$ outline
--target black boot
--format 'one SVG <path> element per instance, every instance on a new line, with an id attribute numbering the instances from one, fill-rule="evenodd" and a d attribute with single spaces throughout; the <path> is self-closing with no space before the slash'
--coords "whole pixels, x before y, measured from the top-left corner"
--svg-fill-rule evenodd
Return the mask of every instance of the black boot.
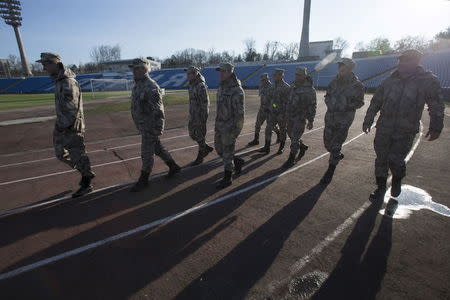
<path id="1" fill-rule="evenodd" d="M 326 172 L 322 178 L 320 182 L 323 184 L 329 184 L 331 181 L 335 171 L 336 167 L 336 165 L 332 165 L 330 164 Z"/>
<path id="2" fill-rule="evenodd" d="M 256 132 L 255 130 L 255 135 L 253 140 L 246 145 L 248 146 L 252 146 L 259 145 L 259 132 Z"/>
<path id="3" fill-rule="evenodd" d="M 288 168 L 292 167 L 295 163 L 295 158 L 296 154 L 292 152 L 291 152 L 288 159 L 282 166 L 282 168 Z"/>
<path id="4" fill-rule="evenodd" d="M 302 143 L 301 142 L 300 147 L 299 153 L 296 159 L 296 162 L 300 161 L 301 159 L 305 154 L 309 147 L 306 145 Z"/>
<path id="5" fill-rule="evenodd" d="M 276 144 L 280 143 L 280 131 L 278 130 L 274 132 L 276 133 L 277 136 L 276 143 Z"/>
<path id="6" fill-rule="evenodd" d="M 93 176 L 82 176 L 82 178 L 80 182 L 80 187 L 76 192 L 72 194 L 72 198 L 76 198 L 92 192 L 93 188 L 92 184 L 91 186 L 91 179 L 95 177 L 95 173 Z"/>
<path id="7" fill-rule="evenodd" d="M 270 152 L 270 140 L 266 140 L 265 142 L 265 146 L 264 147 L 259 149 L 258 152 L 260 153 L 269 154 Z"/>
<path id="8" fill-rule="evenodd" d="M 204 156 L 202 152 L 202 149 L 199 149 L 198 154 L 195 160 L 189 165 L 194 166 L 201 164 L 203 162 L 203 158 Z"/>
<path id="9" fill-rule="evenodd" d="M 223 178 L 216 186 L 217 189 L 222 189 L 231 185 L 232 183 L 232 172 L 230 171 L 226 171 L 224 172 L 224 176 Z"/>
<path id="10" fill-rule="evenodd" d="M 148 180 L 149 176 L 149 172 L 141 171 L 141 174 L 138 180 L 135 184 L 130 190 L 132 192 L 138 192 L 142 190 L 147 187 L 149 183 Z"/>
<path id="11" fill-rule="evenodd" d="M 384 195 L 386 191 L 386 186 L 387 178 L 385 177 L 376 177 L 377 189 L 372 193 L 371 194 L 369 199 L 371 200 L 375 200 L 379 199 L 384 196 Z"/>
<path id="12" fill-rule="evenodd" d="M 277 153 L 279 155 L 283 153 L 283 150 L 285 145 L 285 141 L 280 141 L 279 149 Z"/>
<path id="13" fill-rule="evenodd" d="M 181 170 L 180 166 L 176 164 L 174 160 L 169 160 L 171 161 L 167 161 L 166 163 L 169 168 L 168 175 L 167 173 L 166 178 L 172 178 L 175 174 L 180 172 Z"/>
<path id="14" fill-rule="evenodd" d="M 242 170 L 243 164 L 244 166 L 244 161 L 243 159 L 238 157 L 234 157 L 234 171 L 235 175 L 240 175 Z"/>
<path id="15" fill-rule="evenodd" d="M 400 195 L 401 191 L 401 184 L 402 178 L 401 178 L 394 176 L 393 175 L 391 191 L 391 196 L 394 197 L 398 197 Z"/>

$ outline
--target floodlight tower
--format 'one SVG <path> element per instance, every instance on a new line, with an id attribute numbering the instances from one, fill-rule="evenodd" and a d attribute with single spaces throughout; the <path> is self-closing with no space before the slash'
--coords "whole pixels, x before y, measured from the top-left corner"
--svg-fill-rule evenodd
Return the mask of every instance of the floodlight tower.
<path id="1" fill-rule="evenodd" d="M 4 19 L 6 24 L 13 26 L 20 53 L 23 72 L 25 76 L 32 76 L 31 70 L 30 70 L 24 48 L 19 28 L 22 24 L 21 9 L 21 4 L 19 0 L 0 0 L 0 16 Z"/>
<path id="2" fill-rule="evenodd" d="M 300 58 L 309 56 L 309 28 L 310 18 L 311 0 L 304 0 L 303 21 L 302 31 L 300 45 L 299 50 L 299 54 L 298 58 L 300 61 Z"/>

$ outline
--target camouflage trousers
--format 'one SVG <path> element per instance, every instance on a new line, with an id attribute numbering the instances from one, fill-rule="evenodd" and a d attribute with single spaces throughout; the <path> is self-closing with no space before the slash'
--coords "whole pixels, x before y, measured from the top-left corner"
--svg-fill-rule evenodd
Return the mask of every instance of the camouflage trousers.
<path id="1" fill-rule="evenodd" d="M 85 151 L 84 134 L 80 132 L 71 131 L 65 132 L 60 132 L 55 130 L 53 134 L 53 142 L 55 154 L 58 159 L 71 167 L 76 169 L 80 172 L 82 176 L 93 176 L 91 169 L 90 161 Z"/>
<path id="2" fill-rule="evenodd" d="M 406 174 L 406 170 L 405 159 L 411 148 L 414 142 L 415 134 L 394 134 L 377 129 L 374 141 L 374 148 L 376 153 L 375 168 L 375 177 L 387 177 L 389 168 L 394 176 L 402 179 Z"/>
<path id="3" fill-rule="evenodd" d="M 285 114 L 280 113 L 276 114 L 270 113 L 268 116 L 267 121 L 267 125 L 265 131 L 265 137 L 266 141 L 271 141 L 272 131 L 276 132 L 277 126 L 278 125 L 279 130 L 280 142 L 284 142 L 286 141 L 287 133 L 287 119 Z"/>
<path id="4" fill-rule="evenodd" d="M 235 150 L 236 138 L 233 134 L 227 133 L 217 132 L 216 130 L 214 140 L 215 149 L 218 155 L 223 159 L 225 171 L 234 171 L 234 160 L 233 162 Z"/>
<path id="5" fill-rule="evenodd" d="M 207 128 L 206 123 L 207 123 L 207 119 L 203 119 L 200 117 L 191 117 L 188 124 L 188 129 L 190 137 L 195 141 L 199 143 L 203 143 L 205 141 L 205 137 L 207 132 Z"/>
<path id="6" fill-rule="evenodd" d="M 353 122 L 355 116 L 355 112 L 335 112 L 333 113 L 327 112 L 325 116 L 324 139 L 324 145 L 327 151 L 330 152 L 329 164 L 333 165 L 337 165 L 339 163 L 342 146 L 346 139 L 348 135 L 348 131 Z"/>
<path id="7" fill-rule="evenodd" d="M 169 161 L 173 160 L 171 156 L 167 150 L 163 146 L 160 141 L 160 137 L 151 133 L 147 131 L 141 131 L 142 139 L 141 149 L 142 167 L 142 171 L 146 172 L 151 173 L 154 163 L 154 155 L 159 156 L 163 161 L 167 163 Z"/>
<path id="8" fill-rule="evenodd" d="M 257 115 L 255 126 L 255 134 L 259 136 L 262 124 L 266 121 L 268 121 L 268 117 L 270 113 L 271 112 L 266 109 L 260 108 Z M 273 129 L 274 132 L 278 134 L 280 133 L 278 126 L 275 126 Z M 269 122 L 267 122 L 266 127 L 268 123 Z"/>
<path id="9" fill-rule="evenodd" d="M 291 141 L 290 152 L 296 155 L 298 152 L 302 143 L 302 142 L 301 138 L 305 130 L 306 124 L 306 120 L 304 119 L 301 119 L 297 120 L 291 120 L 288 122 L 287 129 L 288 136 L 290 137 Z"/>

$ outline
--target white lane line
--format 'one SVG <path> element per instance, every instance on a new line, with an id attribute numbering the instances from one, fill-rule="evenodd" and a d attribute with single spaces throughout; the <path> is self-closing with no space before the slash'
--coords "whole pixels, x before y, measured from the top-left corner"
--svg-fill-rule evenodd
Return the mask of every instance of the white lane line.
<path id="1" fill-rule="evenodd" d="M 34 204 L 26 205 L 11 209 L 0 212 L 0 217 L 6 215 L 24 211 L 61 202 L 66 200 L 73 199 L 70 195 L 69 196 L 65 196 L 55 199 L 47 201 Z M 121 183 L 114 185 L 98 189 L 90 193 L 90 195 L 94 195 L 97 193 L 107 190 L 111 190 L 117 188 L 123 187 L 137 182 L 135 181 L 131 181 L 129 182 Z M 220 162 L 220 157 L 217 157 L 203 164 L 204 165 L 212 165 Z M 167 172 L 155 174 L 149 177 L 149 181 L 150 180 L 164 176 Z M 235 154 L 237 155 L 242 155 L 251 152 L 255 151 L 255 149 L 249 149 L 251 150 L 242 151 Z M 182 168 L 183 171 L 189 170 L 198 166 L 187 166 Z"/>
<path id="2" fill-rule="evenodd" d="M 195 212 L 220 203 L 233 197 L 256 188 L 267 183 L 274 181 L 281 177 L 289 174 L 318 160 L 328 155 L 330 153 L 326 152 L 302 164 L 277 175 L 271 177 L 251 185 L 247 187 L 225 195 L 205 203 L 193 207 L 184 211 L 152 222 L 135 228 L 131 230 L 114 235 L 102 240 L 71 250 L 62 253 L 34 263 L 20 267 L 11 271 L 0 274 L 0 280 L 7 279 L 32 270 L 49 264 L 87 251 L 101 246 L 127 237 L 137 233 L 151 229 L 164 223 L 168 223 Z M 365 133 L 362 133 L 344 143 L 344 146 L 361 137 Z"/>
<path id="3" fill-rule="evenodd" d="M 11 120 L 4 121 L 0 122 L 0 126 L 18 125 L 23 124 L 35 123 L 48 121 L 51 120 L 56 119 L 56 116 L 48 116 L 44 117 L 41 117 L 27 118 Z"/>
<path id="4" fill-rule="evenodd" d="M 70 196 L 64 196 L 59 198 L 47 201 L 34 204 L 26 205 L 11 209 L 0 212 L 0 217 L 6 215 L 28 210 L 60 202 L 71 199 L 73 198 Z M 102 188 L 93 191 L 90 195 L 103 191 L 113 189 L 129 185 L 134 183 L 137 181 L 132 181 L 130 182 L 122 183 Z M 237 152 L 236 155 L 242 155 L 251 152 L 255 151 L 255 148 L 253 148 L 248 150 Z M 160 177 L 166 174 L 166 172 L 162 173 L 156 174 L 150 177 L 150 180 L 156 178 Z M 324 126 L 322 126 L 304 133 L 304 135 L 311 133 L 324 128 Z M 217 162 L 221 159 L 218 157 L 205 163 L 206 164 L 212 164 Z M 183 170 L 187 170 L 192 168 L 195 166 L 190 166 L 186 167 L 183 167 Z"/>
<path id="5" fill-rule="evenodd" d="M 54 150 L 54 148 L 45 148 L 43 149 L 33 150 L 21 152 L 12 153 L 8 154 L 0 154 L 0 157 L 10 157 L 20 155 L 28 154 L 37 153 Z M 140 135 L 129 135 L 131 136 L 119 137 L 84 143 L 86 145 L 92 145 L 117 140 L 140 137 Z M 22 162 L 3 165 L 0 165 L 0 168 L 16 166 L 43 161 L 52 160 L 57 158 L 54 157 L 45 158 L 41 159 Z M 130 147 L 139 145 L 142 143 L 132 143 L 134 144 L 129 144 L 121 146 L 112 147 L 108 147 L 101 149 L 91 151 L 87 151 L 88 154 L 92 153 L 103 152 L 111 150 Z M 189 134 L 185 134 L 181 135 L 171 137 L 163 138 L 162 137 L 161 141 L 165 141 L 189 136 Z M 170 131 L 179 130 L 182 128 L 175 128 L 171 129 L 165 130 L 165 132 Z M 251 121 L 253 122 L 245 122 L 244 125 L 254 124 L 256 120 Z M 323 111 L 322 113 L 316 114 L 316 118 L 319 116 L 326 114 Z M 257 114 L 250 114 L 245 117 L 252 117 Z M 214 132 L 213 128 L 212 130 L 207 130 L 207 133 Z"/>
<path id="6" fill-rule="evenodd" d="M 40 159 L 21 162 L 2 165 L 0 165 L 0 168 L 13 167 L 28 164 L 36 163 L 51 160 L 56 160 L 56 157 L 52 156 L 53 157 L 44 158 Z M 85 153 L 89 154 L 101 152 L 106 152 L 112 150 L 120 149 L 125 148 L 137 146 L 141 145 L 140 141 L 139 143 L 135 143 L 118 146 L 111 147 L 107 147 L 103 149 L 88 151 Z M 161 141 L 166 141 L 185 137 L 189 137 L 189 134 L 182 134 L 184 135 L 179 135 L 171 137 L 162 138 Z M 208 130 L 207 133 L 215 132 L 214 131 L 214 130 Z M 140 137 L 140 135 L 135 135 L 133 136 L 128 136 L 131 137 Z M 248 125 L 250 123 L 244 123 L 244 125 Z M 53 150 L 53 148 L 48 148 L 48 149 Z M 47 149 L 42 149 L 42 150 L 46 150 Z"/>
<path id="7" fill-rule="evenodd" d="M 371 203 L 370 201 L 367 201 L 359 208 L 330 234 L 323 240 L 318 244 L 305 256 L 296 262 L 290 267 L 290 271 L 291 275 L 297 274 L 299 272 L 316 256 L 320 254 L 323 250 L 323 249 L 329 245 L 341 234 L 357 219 L 359 218 L 364 211 L 368 208 Z M 406 164 L 410 160 L 417 148 L 420 142 L 423 132 L 423 126 L 421 121 L 420 123 L 420 132 L 418 137 L 410 151 L 405 159 Z"/>
<path id="8" fill-rule="evenodd" d="M 25 151 L 6 154 L 0 154 L 0 157 L 10 157 L 20 155 L 36 153 L 55 150 L 53 149 L 55 148 L 51 147 L 50 148 L 46 148 L 34 150 Z M 118 140 L 140 137 L 139 133 L 136 135 L 132 135 L 121 137 L 115 137 L 107 139 L 99 140 L 90 142 L 86 142 L 85 145 L 93 145 Z M 166 132 L 171 132 L 177 130 L 184 130 L 187 128 L 184 126 L 180 127 L 178 127 L 165 130 L 163 131 Z M 173 139 L 175 138 L 189 136 L 185 134 L 183 135 L 177 136 L 161 139 L 162 141 L 167 140 Z M 257 114 L 250 114 L 246 116 L 248 117 L 252 117 L 256 115 Z M 99 149 L 101 150 L 94 150 L 94 153 L 95 152 L 104 151 L 104 149 Z M 88 153 L 92 153 L 93 151 L 92 151 Z M 212 131 L 214 130 L 209 130 Z"/>
<path id="9" fill-rule="evenodd" d="M 5 182 L 1 182 L 0 185 L 1 186 L 12 184 L 29 181 L 43 178 L 55 176 L 65 174 L 76 172 L 78 170 L 66 170 L 68 171 L 63 171 L 52 173 L 37 176 L 14 180 Z M 104 166 L 123 163 L 129 161 L 135 160 L 141 158 L 141 156 L 137 156 L 131 158 L 104 163 L 95 165 L 92 165 L 91 168 L 103 167 Z M 198 147 L 198 145 L 193 145 L 185 147 L 184 147 L 171 150 L 168 151 L 169 153 L 174 152 L 185 150 L 193 148 Z M 307 132 L 303 134 L 305 135 L 308 134 L 320 129 L 324 128 L 324 126 L 322 126 Z M 254 134 L 254 132 L 253 131 L 248 133 L 239 135 L 239 137 L 246 136 Z M 213 143 L 213 141 L 209 141 L 208 143 Z"/>

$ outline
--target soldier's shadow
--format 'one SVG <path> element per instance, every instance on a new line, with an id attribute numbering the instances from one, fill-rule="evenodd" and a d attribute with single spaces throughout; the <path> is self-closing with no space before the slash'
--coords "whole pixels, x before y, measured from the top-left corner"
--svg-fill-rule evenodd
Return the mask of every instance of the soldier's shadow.
<path id="1" fill-rule="evenodd" d="M 341 251 L 342 255 L 333 271 L 321 287 L 315 294 L 312 299 L 375 299 L 378 292 L 387 269 L 387 263 L 392 243 L 392 218 L 388 216 L 383 216 L 378 230 L 369 245 L 368 244 L 371 234 L 375 226 L 377 216 L 384 199 L 378 199 L 371 204 L 358 219 L 351 233 Z"/>
<path id="2" fill-rule="evenodd" d="M 57 298 L 61 296 L 70 294 L 80 298 L 96 295 L 108 298 L 105 294 L 110 295 L 114 298 L 127 298 L 157 279 L 182 262 L 187 257 L 198 250 L 207 242 L 236 221 L 237 215 L 231 214 L 237 209 L 250 197 L 270 184 L 275 181 L 268 181 L 248 191 L 233 195 L 237 192 L 274 175 L 279 174 L 280 170 L 272 170 L 239 186 L 236 182 L 224 196 L 209 201 L 218 201 L 217 204 L 186 216 L 158 228 L 143 232 L 88 253 L 70 258 L 70 264 L 58 264 L 53 266 L 53 274 L 58 274 L 53 278 L 60 288 L 56 291 L 52 290 L 48 298 Z M 153 220 L 191 208 L 216 192 L 213 183 L 215 175 L 165 197 L 159 201 L 159 205 L 151 203 L 87 230 L 32 255 L 7 268 L 9 270 L 59 254 L 63 251 L 84 245 L 89 241 L 95 240 L 147 224 Z M 39 270 L 17 282 L 30 282 L 30 289 L 37 287 L 33 283 L 35 276 L 41 276 Z M 8 284 L 8 290 L 14 289 L 16 284 Z M 158 216 L 154 215 L 158 210 L 163 212 Z M 59 291 L 64 291 L 63 295 L 55 295 Z M 124 281 L 124 274 L 131 278 Z M 83 278 L 82 283 L 78 278 Z"/>

